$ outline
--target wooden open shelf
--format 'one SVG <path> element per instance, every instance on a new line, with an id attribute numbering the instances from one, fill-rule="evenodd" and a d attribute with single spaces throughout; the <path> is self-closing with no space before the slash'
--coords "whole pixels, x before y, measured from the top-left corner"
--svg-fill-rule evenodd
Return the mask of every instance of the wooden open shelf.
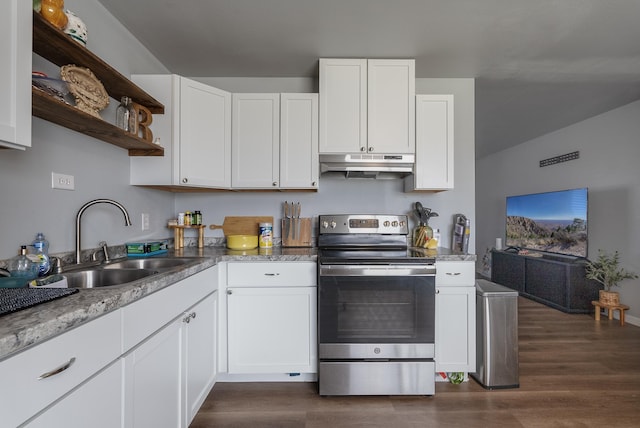
<path id="1" fill-rule="evenodd" d="M 132 134 L 126 132 L 110 123 L 95 117 L 57 99 L 36 88 L 32 88 L 32 114 L 43 119 L 117 146 L 129 150 L 129 156 L 164 156 L 164 151 L 163 147 L 146 141 Z"/>
<path id="2" fill-rule="evenodd" d="M 118 101 L 124 96 L 128 96 L 135 102 L 147 108 L 154 114 L 164 114 L 164 105 L 152 97 L 89 50 L 50 24 L 38 13 L 33 11 L 33 52 L 59 66 L 73 64 L 90 69 L 101 82 L 109 95 Z M 92 116 L 62 102 L 36 89 L 32 89 L 33 115 L 76 131 L 129 150 L 129 156 L 164 156 L 164 151 L 162 147 L 146 141 L 125 132 L 110 123 Z"/>

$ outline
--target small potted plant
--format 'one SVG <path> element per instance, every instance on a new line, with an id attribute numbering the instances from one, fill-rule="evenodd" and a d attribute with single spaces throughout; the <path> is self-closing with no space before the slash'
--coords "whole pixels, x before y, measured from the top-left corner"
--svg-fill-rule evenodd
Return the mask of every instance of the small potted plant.
<path id="1" fill-rule="evenodd" d="M 586 278 L 599 282 L 604 285 L 604 290 L 600 290 L 599 299 L 601 303 L 615 305 L 619 304 L 619 293 L 611 291 L 611 287 L 618 286 L 621 281 L 625 279 L 635 279 L 639 276 L 620 267 L 619 266 L 619 254 L 617 250 L 612 256 L 601 250 L 598 250 L 598 257 L 596 261 L 588 261 L 586 265 Z"/>

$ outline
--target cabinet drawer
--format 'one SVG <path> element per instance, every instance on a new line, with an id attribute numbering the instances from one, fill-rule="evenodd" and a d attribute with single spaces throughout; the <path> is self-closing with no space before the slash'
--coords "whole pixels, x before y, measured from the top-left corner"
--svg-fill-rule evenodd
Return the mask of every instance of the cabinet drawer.
<path id="1" fill-rule="evenodd" d="M 181 313 L 215 290 L 216 286 L 215 268 L 209 268 L 141 299 L 123 308 L 122 317 L 125 328 L 123 334 L 123 352 L 126 352 L 175 318 Z"/>
<path id="2" fill-rule="evenodd" d="M 317 265 L 313 262 L 236 262 L 227 264 L 227 285 L 230 287 L 245 287 L 268 286 L 290 287 L 295 286 L 317 286 Z"/>
<path id="3" fill-rule="evenodd" d="M 475 286 L 475 262 L 472 261 L 458 262 L 441 261 L 443 262 L 436 262 L 436 286 Z"/>
<path id="4" fill-rule="evenodd" d="M 0 363 L 0 379 L 2 379 L 0 409 L 3 426 L 16 426 L 44 408 L 120 356 L 121 330 L 120 311 L 114 311 L 79 327 L 36 346 Z M 68 368 L 48 377 L 40 379 L 38 378 L 68 364 Z"/>

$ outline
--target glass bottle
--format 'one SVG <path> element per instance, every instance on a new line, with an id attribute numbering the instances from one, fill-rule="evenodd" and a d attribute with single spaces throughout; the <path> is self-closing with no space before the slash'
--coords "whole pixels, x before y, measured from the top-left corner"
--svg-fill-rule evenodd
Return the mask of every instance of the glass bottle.
<path id="1" fill-rule="evenodd" d="M 116 126 L 122 129 L 127 132 L 136 133 L 136 114 L 131 99 L 126 96 L 122 96 L 120 105 L 116 108 Z"/>
<path id="2" fill-rule="evenodd" d="M 414 228 L 413 235 L 413 247 L 419 247 L 426 248 L 428 241 L 433 238 L 433 229 L 426 223 L 420 223 Z"/>
<path id="3" fill-rule="evenodd" d="M 33 278 L 37 276 L 36 268 L 31 261 L 27 256 L 27 246 L 22 244 L 19 254 L 15 257 L 10 260 L 9 263 L 8 269 L 10 273 L 11 277 L 18 277 Z"/>

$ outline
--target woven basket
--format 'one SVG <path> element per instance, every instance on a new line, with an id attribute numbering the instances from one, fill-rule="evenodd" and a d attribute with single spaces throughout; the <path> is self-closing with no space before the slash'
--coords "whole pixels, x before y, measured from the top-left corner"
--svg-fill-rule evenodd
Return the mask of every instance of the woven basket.
<path id="1" fill-rule="evenodd" d="M 600 290 L 599 293 L 599 301 L 604 304 L 611 305 L 618 305 L 619 303 L 619 294 L 618 292 L 614 292 L 602 290 Z"/>

